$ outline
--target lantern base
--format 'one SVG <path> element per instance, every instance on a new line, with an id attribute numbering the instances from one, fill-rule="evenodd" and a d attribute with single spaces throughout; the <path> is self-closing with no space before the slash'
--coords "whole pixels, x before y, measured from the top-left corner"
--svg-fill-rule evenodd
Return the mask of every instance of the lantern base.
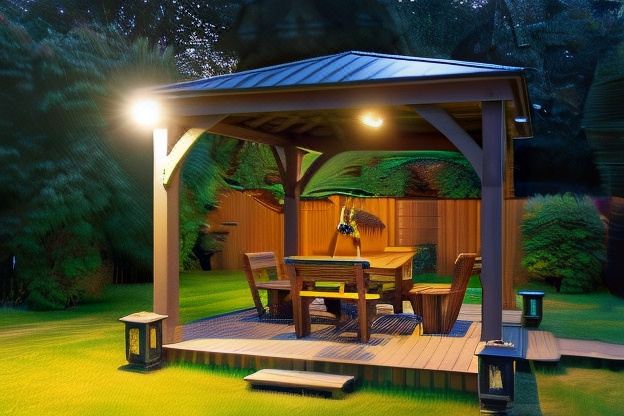
<path id="1" fill-rule="evenodd" d="M 133 364 L 131 363 L 118 367 L 118 370 L 125 371 L 141 373 L 146 373 L 154 371 L 162 368 L 162 362 L 156 362 L 147 365 L 141 364 Z"/>
<path id="2" fill-rule="evenodd" d="M 522 315 L 522 324 L 524 327 L 531 328 L 538 328 L 542 320 L 542 317 L 526 316 Z"/>
<path id="3" fill-rule="evenodd" d="M 507 396 L 497 396 L 499 395 L 487 397 L 491 395 L 483 395 L 483 393 L 480 397 L 480 410 L 481 414 L 494 415 L 506 415 L 508 410 L 511 408 L 511 397 Z"/>

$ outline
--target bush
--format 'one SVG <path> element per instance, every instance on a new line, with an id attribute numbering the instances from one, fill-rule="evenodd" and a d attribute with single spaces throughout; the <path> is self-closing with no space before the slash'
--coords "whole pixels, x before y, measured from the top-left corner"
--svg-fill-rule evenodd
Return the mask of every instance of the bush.
<path id="1" fill-rule="evenodd" d="M 528 270 L 530 277 L 542 279 L 556 287 L 558 291 L 569 293 L 587 292 L 593 290 L 599 282 L 605 258 L 605 228 L 593 203 L 588 197 L 580 197 L 567 193 L 563 195 L 537 196 L 532 198 L 526 203 L 522 226 L 524 257 L 522 263 Z"/>
<path id="2" fill-rule="evenodd" d="M 434 273 L 436 270 L 437 259 L 436 252 L 436 244 L 424 244 L 416 246 L 416 253 L 413 258 L 413 271 L 412 275 L 415 276 L 426 273 Z"/>

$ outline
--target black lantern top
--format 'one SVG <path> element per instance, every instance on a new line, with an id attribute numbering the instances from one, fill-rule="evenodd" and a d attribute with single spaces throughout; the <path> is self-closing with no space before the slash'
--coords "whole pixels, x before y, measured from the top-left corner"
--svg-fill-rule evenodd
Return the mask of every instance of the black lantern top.
<path id="1" fill-rule="evenodd" d="M 516 359 L 520 359 L 524 357 L 522 345 L 518 344 L 514 344 L 510 342 L 505 342 L 501 340 L 494 341 L 488 341 L 482 349 L 475 354 L 478 356 L 487 356 L 502 357 Z"/>

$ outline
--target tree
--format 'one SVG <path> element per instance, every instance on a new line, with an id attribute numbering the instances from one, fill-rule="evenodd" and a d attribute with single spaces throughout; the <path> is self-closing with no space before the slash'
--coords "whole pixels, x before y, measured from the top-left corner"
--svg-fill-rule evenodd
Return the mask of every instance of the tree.
<path id="1" fill-rule="evenodd" d="M 246 2 L 241 8 L 230 30 L 220 41 L 219 49 L 223 51 L 235 51 L 238 61 L 237 70 L 244 70 L 348 50 L 362 50 L 376 52 L 399 53 L 405 50 L 404 41 L 396 27 L 396 22 L 386 6 L 377 0 L 343 0 L 339 2 L 328 0 L 301 0 L 296 2 L 285 0 L 262 0 Z"/>
<path id="2" fill-rule="evenodd" d="M 173 48 L 179 70 L 187 77 L 209 76 L 230 71 L 235 62 L 234 57 L 229 54 L 215 50 L 213 46 L 232 20 L 241 3 L 233 0 L 215 0 L 208 2 L 196 0 L 151 1 L 137 0 L 104 0 L 96 2 L 88 2 L 77 0 L 8 0 L 4 7 L 6 13 L 23 23 L 35 39 L 43 39 L 49 29 L 65 34 L 78 26 L 98 25 L 115 27 L 118 32 L 131 41 L 141 38 L 149 39 L 150 45 L 157 45 L 161 48 Z"/>
<path id="3" fill-rule="evenodd" d="M 521 226 L 523 237 L 523 246 L 525 254 L 522 262 L 531 276 L 545 280 L 560 290 L 567 293 L 577 293 L 591 291 L 598 285 L 605 258 L 604 236 L 605 228 L 592 201 L 587 197 L 577 197 L 570 194 L 563 195 L 537 196 L 529 199 L 525 206 L 525 210 Z"/>
<path id="4" fill-rule="evenodd" d="M 473 20 L 480 23 L 470 25 L 472 30 L 456 46 L 451 56 L 458 59 L 482 61 L 529 68 L 527 75 L 529 91 L 533 107 L 532 121 L 535 135 L 534 140 L 515 142 L 516 164 L 516 190 L 519 195 L 566 191 L 600 193 L 598 173 L 594 166 L 589 145 L 581 129 L 583 106 L 597 60 L 622 39 L 622 21 L 615 2 L 580 0 L 565 2 L 554 0 L 491 0 L 476 10 L 479 16 Z"/>
<path id="5" fill-rule="evenodd" d="M 597 67 L 593 82 L 586 101 L 583 125 L 595 155 L 596 161 L 601 173 L 604 188 L 610 199 L 607 256 L 608 260 L 605 276 L 605 281 L 611 292 L 624 298 L 624 260 L 622 256 L 624 249 L 624 115 L 621 102 L 624 91 L 624 41 L 603 57 Z"/>
<path id="6" fill-rule="evenodd" d="M 165 82 L 175 70 L 159 72 L 153 63 L 161 60 L 168 63 L 156 67 L 173 67 L 173 53 L 156 49 L 147 50 L 141 40 L 130 46 L 116 31 L 100 29 L 96 31 L 85 27 L 72 30 L 65 34 L 51 32 L 39 42 L 31 38 L 25 29 L 2 18 L 0 22 L 0 51 L 5 57 L 0 73 L 5 101 L 0 123 L 7 128 L 0 144 L 0 154 L 4 163 L 0 168 L 0 184 L 6 185 L 3 201 L 11 201 L 0 207 L 3 237 L 0 247 L 2 255 L 15 255 L 17 259 L 17 273 L 23 288 L 17 296 L 34 308 L 61 308 L 76 303 L 98 279 L 108 275 L 100 272 L 114 257 L 127 256 L 136 264 L 149 269 L 151 262 L 151 230 L 149 218 L 149 200 L 133 180 L 118 164 L 104 137 L 109 133 L 104 115 L 116 97 L 111 81 L 122 73 L 140 73 L 144 83 L 150 83 L 150 74 L 160 74 L 151 81 Z"/>

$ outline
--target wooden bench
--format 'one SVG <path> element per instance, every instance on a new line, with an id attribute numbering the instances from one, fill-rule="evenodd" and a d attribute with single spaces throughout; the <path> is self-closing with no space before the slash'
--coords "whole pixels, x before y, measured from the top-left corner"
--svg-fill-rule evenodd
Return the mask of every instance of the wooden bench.
<path id="1" fill-rule="evenodd" d="M 367 343 L 370 337 L 370 328 L 375 312 L 375 306 L 380 298 L 379 294 L 366 293 L 367 283 L 363 269 L 368 269 L 370 265 L 367 260 L 360 258 L 345 258 L 292 256 L 285 258 L 286 271 L 291 281 L 294 323 L 297 337 L 303 337 L 309 335 L 311 330 L 309 311 L 309 304 L 316 298 L 322 298 L 340 301 L 344 300 L 356 302 L 358 311 L 358 334 L 361 342 Z M 319 282 L 335 282 L 340 284 L 340 290 L 336 293 L 309 289 Z M 337 309 L 331 310 L 340 317 L 340 307 L 338 303 Z M 354 287 L 355 291 L 343 291 L 349 287 Z"/>
<path id="2" fill-rule="evenodd" d="M 288 389 L 307 390 L 330 393 L 332 398 L 338 398 L 343 397 L 344 393 L 353 390 L 354 376 L 345 376 L 314 372 L 272 369 L 264 369 L 243 378 L 254 387 L 272 387 Z"/>

